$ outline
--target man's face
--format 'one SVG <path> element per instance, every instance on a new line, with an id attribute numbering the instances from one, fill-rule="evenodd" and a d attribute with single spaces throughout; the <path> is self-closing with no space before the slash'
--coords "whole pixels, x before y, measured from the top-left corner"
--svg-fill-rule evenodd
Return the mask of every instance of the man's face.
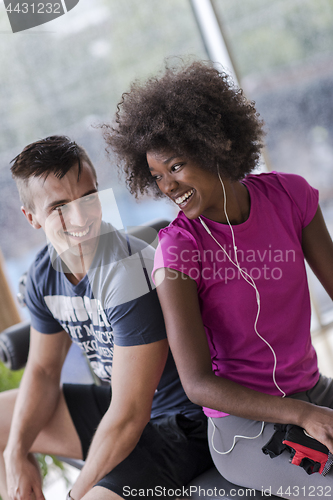
<path id="1" fill-rule="evenodd" d="M 90 166 L 82 160 L 80 177 L 78 181 L 78 165 L 73 166 L 62 179 L 58 179 L 52 173 L 46 178 L 32 178 L 29 183 L 30 195 L 34 205 L 33 213 L 23 208 L 24 214 L 33 227 L 37 228 L 42 227 L 51 243 L 64 262 L 72 269 L 88 268 L 95 253 L 99 238 L 102 213 L 100 202 L 98 197 L 96 180 Z"/>

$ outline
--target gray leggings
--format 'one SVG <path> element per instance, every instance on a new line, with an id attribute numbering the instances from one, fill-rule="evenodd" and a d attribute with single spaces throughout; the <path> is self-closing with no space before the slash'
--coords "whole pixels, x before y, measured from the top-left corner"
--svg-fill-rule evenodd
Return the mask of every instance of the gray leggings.
<path id="1" fill-rule="evenodd" d="M 220 473 L 230 482 L 248 488 L 254 488 L 260 491 L 265 490 L 268 498 L 270 494 L 289 499 L 333 498 L 333 467 L 325 477 L 317 473 L 309 475 L 300 467 L 289 463 L 289 453 L 285 452 L 273 459 L 263 453 L 262 448 L 270 439 L 274 432 L 274 424 L 265 423 L 263 432 L 259 437 L 252 439 L 237 438 L 235 446 L 231 452 L 226 454 L 220 454 L 213 450 L 213 446 L 220 452 L 226 452 L 231 448 L 235 434 L 255 438 L 260 432 L 263 423 L 229 415 L 225 417 L 209 419 L 208 431 L 210 450 L 215 464 Z M 322 376 L 314 388 L 308 391 L 296 394 L 291 397 L 322 406 L 333 408 L 333 380 Z M 214 424 L 216 428 L 213 437 Z"/>

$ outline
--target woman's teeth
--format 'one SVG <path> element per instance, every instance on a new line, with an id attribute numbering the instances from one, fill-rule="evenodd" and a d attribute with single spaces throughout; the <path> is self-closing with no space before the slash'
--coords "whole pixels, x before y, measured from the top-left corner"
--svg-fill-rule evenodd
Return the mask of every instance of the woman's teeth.
<path id="1" fill-rule="evenodd" d="M 90 229 L 90 227 L 88 227 L 88 229 L 84 231 L 80 232 L 69 232 L 68 231 L 69 235 L 76 237 L 82 237 L 88 234 L 88 233 Z"/>
<path id="2" fill-rule="evenodd" d="M 193 189 L 189 191 L 188 192 L 181 196 L 176 199 L 175 198 L 175 203 L 179 205 L 183 203 L 186 200 L 194 193 L 194 189 Z"/>

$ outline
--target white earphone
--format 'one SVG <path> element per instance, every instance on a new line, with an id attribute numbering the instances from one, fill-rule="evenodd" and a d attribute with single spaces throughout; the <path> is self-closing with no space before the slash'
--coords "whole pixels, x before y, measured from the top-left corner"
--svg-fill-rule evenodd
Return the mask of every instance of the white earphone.
<path id="1" fill-rule="evenodd" d="M 224 201 L 224 212 L 226 219 L 231 231 L 234 253 L 234 261 L 230 256 L 225 249 L 216 239 L 199 215 L 199 220 L 206 231 L 227 256 L 229 260 L 238 270 L 243 279 L 255 290 L 257 305 L 257 312 L 254 324 L 254 330 L 257 336 L 268 346 L 272 353 L 274 360 L 272 376 L 274 384 L 281 393 L 283 398 L 287 395 L 279 386 L 276 381 L 276 376 L 277 359 L 276 354 L 272 346 L 259 333 L 257 329 L 257 325 L 260 313 L 260 294 L 252 277 L 240 267 L 237 254 L 237 249 L 234 232 L 227 213 L 226 206 L 226 193 L 224 185 L 218 169 L 218 176 L 223 189 Z M 236 444 L 236 438 L 255 439 L 261 435 L 264 429 L 264 422 L 262 422 L 260 433 L 256 436 L 252 437 L 237 435 L 234 436 L 233 444 L 229 450 L 225 452 L 221 452 L 216 449 L 213 441 L 216 427 L 212 419 L 208 417 L 214 428 L 212 436 L 212 446 L 215 452 L 222 455 L 230 453 Z"/>

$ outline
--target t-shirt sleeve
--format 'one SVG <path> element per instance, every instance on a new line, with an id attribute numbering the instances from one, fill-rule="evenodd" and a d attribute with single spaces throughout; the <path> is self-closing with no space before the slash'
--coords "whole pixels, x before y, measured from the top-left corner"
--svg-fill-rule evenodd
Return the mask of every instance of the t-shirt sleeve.
<path id="1" fill-rule="evenodd" d="M 170 226 L 161 230 L 159 234 L 159 244 L 155 253 L 154 266 L 152 276 L 154 281 L 154 274 L 157 269 L 164 268 L 174 269 L 188 276 L 193 279 L 199 284 L 201 272 L 200 265 L 200 255 L 198 247 L 194 238 L 188 231 L 182 228 Z"/>
<path id="2" fill-rule="evenodd" d="M 25 295 L 25 299 L 31 318 L 31 326 L 39 332 L 41 333 L 50 334 L 57 333 L 63 330 L 62 326 L 59 323 L 53 316 L 45 303 L 44 298 L 41 292 L 41 282 L 37 287 L 38 279 L 37 281 L 33 267 L 32 266 L 28 272 Z"/>
<path id="3" fill-rule="evenodd" d="M 163 316 L 157 294 L 155 289 L 135 299 L 107 310 L 107 315 L 112 326 L 114 338 L 114 343 L 119 346 L 132 346 L 152 343 L 166 338 L 166 334 Z"/>
<path id="4" fill-rule="evenodd" d="M 277 175 L 281 184 L 292 200 L 302 223 L 302 228 L 306 227 L 312 220 L 318 208 L 319 194 L 318 190 L 314 188 L 301 176 L 294 174 L 290 174 L 278 173 Z"/>

